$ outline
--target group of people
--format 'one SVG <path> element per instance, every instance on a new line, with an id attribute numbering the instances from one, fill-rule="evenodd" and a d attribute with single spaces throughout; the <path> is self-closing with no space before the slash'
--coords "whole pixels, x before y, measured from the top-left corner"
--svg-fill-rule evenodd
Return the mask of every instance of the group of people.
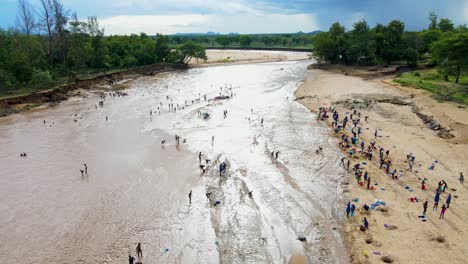
<path id="1" fill-rule="evenodd" d="M 340 164 L 349 172 L 352 159 L 360 152 L 362 156 L 372 162 L 373 151 L 379 151 L 379 168 L 384 170 L 386 174 L 391 176 L 395 180 L 403 178 L 403 170 L 397 170 L 397 168 L 391 168 L 394 166 L 390 157 L 390 150 L 376 146 L 376 141 L 379 136 L 378 130 L 374 130 L 374 138 L 367 146 L 361 137 L 362 129 L 360 125 L 360 121 L 361 113 L 353 109 L 351 115 L 346 115 L 340 122 L 340 115 L 334 107 L 320 107 L 317 119 L 318 121 L 327 119 L 331 115 L 333 119 L 331 123 L 335 133 L 341 133 L 341 139 L 338 146 L 349 154 L 348 158 L 344 157 L 340 160 Z M 371 178 L 366 170 L 363 170 L 359 162 L 353 166 L 354 175 L 357 182 L 360 186 L 366 184 L 367 189 L 374 189 L 371 186 Z M 441 193 L 444 193 L 448 188 L 447 183 L 443 180 L 441 180 L 435 194 L 433 210 L 437 210 Z M 452 195 L 448 194 L 438 217 L 442 220 L 451 203 Z M 356 208 L 355 205 L 348 202 L 345 209 L 347 218 L 354 216 Z M 406 158 L 406 162 L 408 165 L 408 170 L 412 171 L 416 158 L 414 154 L 409 153 Z M 364 218 L 361 230 L 367 230 L 369 226 L 367 218 Z M 352 122 L 353 126 L 350 131 L 352 136 L 348 136 L 346 128 L 348 122 Z M 421 183 L 422 189 L 426 190 L 427 178 L 423 178 Z M 423 214 L 425 215 L 429 201 L 425 201 L 423 205 Z M 463 173 L 460 173 L 459 182 L 463 184 L 464 180 Z M 366 116 L 364 121 L 367 122 L 369 116 Z M 368 211 L 369 206 L 366 205 Z"/>

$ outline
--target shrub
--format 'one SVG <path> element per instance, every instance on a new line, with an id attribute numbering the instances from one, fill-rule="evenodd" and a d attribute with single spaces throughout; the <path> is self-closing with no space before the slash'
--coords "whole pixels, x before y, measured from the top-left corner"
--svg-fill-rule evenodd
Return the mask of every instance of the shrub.
<path id="1" fill-rule="evenodd" d="M 36 71 L 32 76 L 31 83 L 36 84 L 43 83 L 47 83 L 45 84 L 51 83 L 53 79 L 51 73 L 48 71 Z"/>

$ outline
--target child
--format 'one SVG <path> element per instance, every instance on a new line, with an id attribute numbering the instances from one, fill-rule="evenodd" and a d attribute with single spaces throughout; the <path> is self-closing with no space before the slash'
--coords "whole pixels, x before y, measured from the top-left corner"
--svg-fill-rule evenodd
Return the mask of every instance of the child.
<path id="1" fill-rule="evenodd" d="M 439 219 L 444 219 L 444 215 L 446 211 L 447 207 L 444 205 L 446 204 L 444 204 L 441 209 L 441 213 L 440 214 Z"/>

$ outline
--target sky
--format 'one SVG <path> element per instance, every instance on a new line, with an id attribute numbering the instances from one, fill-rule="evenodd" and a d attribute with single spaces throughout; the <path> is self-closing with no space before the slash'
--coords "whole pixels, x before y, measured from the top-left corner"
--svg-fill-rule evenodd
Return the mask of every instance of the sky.
<path id="1" fill-rule="evenodd" d="M 327 30 L 331 24 L 337 21 L 349 28 L 358 20 L 365 19 L 371 27 L 378 23 L 386 24 L 393 19 L 398 19 L 404 21 L 407 30 L 419 30 L 427 28 L 429 22 L 427 18 L 429 12 L 434 11 L 441 18 L 450 18 L 456 25 L 463 24 L 468 24 L 468 0 L 262 0 L 258 1 L 250 0 L 233 0 L 229 1 L 217 0 L 61 0 L 66 9 L 77 12 L 79 19 L 85 19 L 89 16 L 97 16 L 104 27 L 106 35 L 139 33 L 144 32 L 151 35 L 158 33 L 166 34 L 204 32 L 235 33 L 292 33 L 300 31 L 309 32 L 316 30 Z M 17 0 L 0 0 L 0 27 L 5 28 L 15 25 L 17 8 Z M 39 8 L 39 0 L 28 0 L 34 8 Z"/>

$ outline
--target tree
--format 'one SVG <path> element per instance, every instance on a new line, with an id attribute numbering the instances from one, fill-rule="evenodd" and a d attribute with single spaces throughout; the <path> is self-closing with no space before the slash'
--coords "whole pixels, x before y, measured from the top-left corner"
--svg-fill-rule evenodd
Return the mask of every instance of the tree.
<path id="1" fill-rule="evenodd" d="M 432 43 L 437 41 L 442 37 L 442 33 L 440 30 L 436 29 L 437 30 L 428 30 L 420 32 L 419 35 L 421 39 L 421 45 L 420 52 L 423 53 L 429 52 L 429 49 Z"/>
<path id="2" fill-rule="evenodd" d="M 457 35 L 447 38 L 442 39 L 432 44 L 431 48 L 434 58 L 438 61 L 440 66 L 445 69 L 449 70 L 454 67 L 455 69 L 456 81 L 454 82 L 458 83 L 460 75 L 462 70 L 468 68 L 468 56 L 466 56 L 468 53 L 468 34 L 457 34 Z"/>
<path id="3" fill-rule="evenodd" d="M 245 47 L 250 45 L 252 41 L 251 37 L 248 35 L 242 35 L 240 36 L 239 37 L 239 41 L 241 46 Z"/>
<path id="4" fill-rule="evenodd" d="M 348 45 L 347 54 L 348 58 L 356 63 L 363 62 L 367 63 L 371 60 L 375 50 L 375 43 L 369 30 L 369 26 L 365 20 L 360 20 L 354 24 L 353 30 L 350 32 L 350 36 Z"/>
<path id="5" fill-rule="evenodd" d="M 103 42 L 104 32 L 104 28 L 100 28 L 99 23 L 97 17 L 93 16 L 88 18 L 88 31 L 91 37 L 91 44 L 93 53 L 91 57 L 91 65 L 94 67 L 101 68 L 105 66 L 105 60 L 106 50 L 105 46 Z"/>
<path id="6" fill-rule="evenodd" d="M 40 20 L 39 24 L 42 30 L 46 32 L 48 37 L 48 49 L 49 65 L 53 65 L 52 39 L 52 36 L 54 28 L 53 6 L 51 0 L 40 0 L 40 8 L 41 8 L 39 12 Z"/>
<path id="7" fill-rule="evenodd" d="M 404 43 L 402 39 L 404 28 L 404 23 L 398 20 L 392 20 L 385 28 L 383 36 L 384 43 L 382 52 L 382 56 L 387 62 L 387 64 L 390 64 L 392 60 L 401 57 L 404 50 Z"/>
<path id="8" fill-rule="evenodd" d="M 65 29 L 68 23 L 69 15 L 69 11 L 64 9 L 63 4 L 58 0 L 53 0 L 52 3 L 53 9 L 54 23 L 54 34 L 56 41 L 57 59 L 61 64 L 66 62 L 68 47 L 68 30 Z"/>
<path id="9" fill-rule="evenodd" d="M 169 44 L 170 41 L 168 36 L 165 36 L 161 34 L 157 34 L 156 39 L 155 47 L 156 61 L 159 62 L 165 62 L 165 61 L 168 57 L 170 53 L 170 49 Z"/>
<path id="10" fill-rule="evenodd" d="M 223 35 L 216 37 L 216 42 L 224 47 L 228 46 L 231 42 L 229 37 L 224 35 Z"/>
<path id="11" fill-rule="evenodd" d="M 438 24 L 438 28 L 443 32 L 452 31 L 454 30 L 454 26 L 453 22 L 449 19 L 445 18 L 442 19 L 441 18 Z"/>
<path id="12" fill-rule="evenodd" d="M 428 17 L 430 21 L 429 30 L 433 30 L 437 29 L 437 20 L 438 16 L 433 12 L 430 12 Z"/>
<path id="13" fill-rule="evenodd" d="M 206 52 L 205 48 L 201 45 L 192 41 L 188 41 L 180 46 L 178 49 L 178 61 L 179 63 L 188 64 L 191 60 L 193 58 L 207 60 Z"/>
<path id="14" fill-rule="evenodd" d="M 416 66 L 417 65 L 418 57 L 419 59 L 419 54 L 417 50 L 413 48 L 407 48 L 405 52 L 404 56 L 406 60 L 408 65 L 412 66 Z"/>
<path id="15" fill-rule="evenodd" d="M 19 30 L 27 35 L 33 34 L 32 33 L 34 29 L 35 29 L 36 25 L 33 13 L 34 11 L 30 5 L 26 0 L 18 0 L 18 11 L 16 24 Z"/>

